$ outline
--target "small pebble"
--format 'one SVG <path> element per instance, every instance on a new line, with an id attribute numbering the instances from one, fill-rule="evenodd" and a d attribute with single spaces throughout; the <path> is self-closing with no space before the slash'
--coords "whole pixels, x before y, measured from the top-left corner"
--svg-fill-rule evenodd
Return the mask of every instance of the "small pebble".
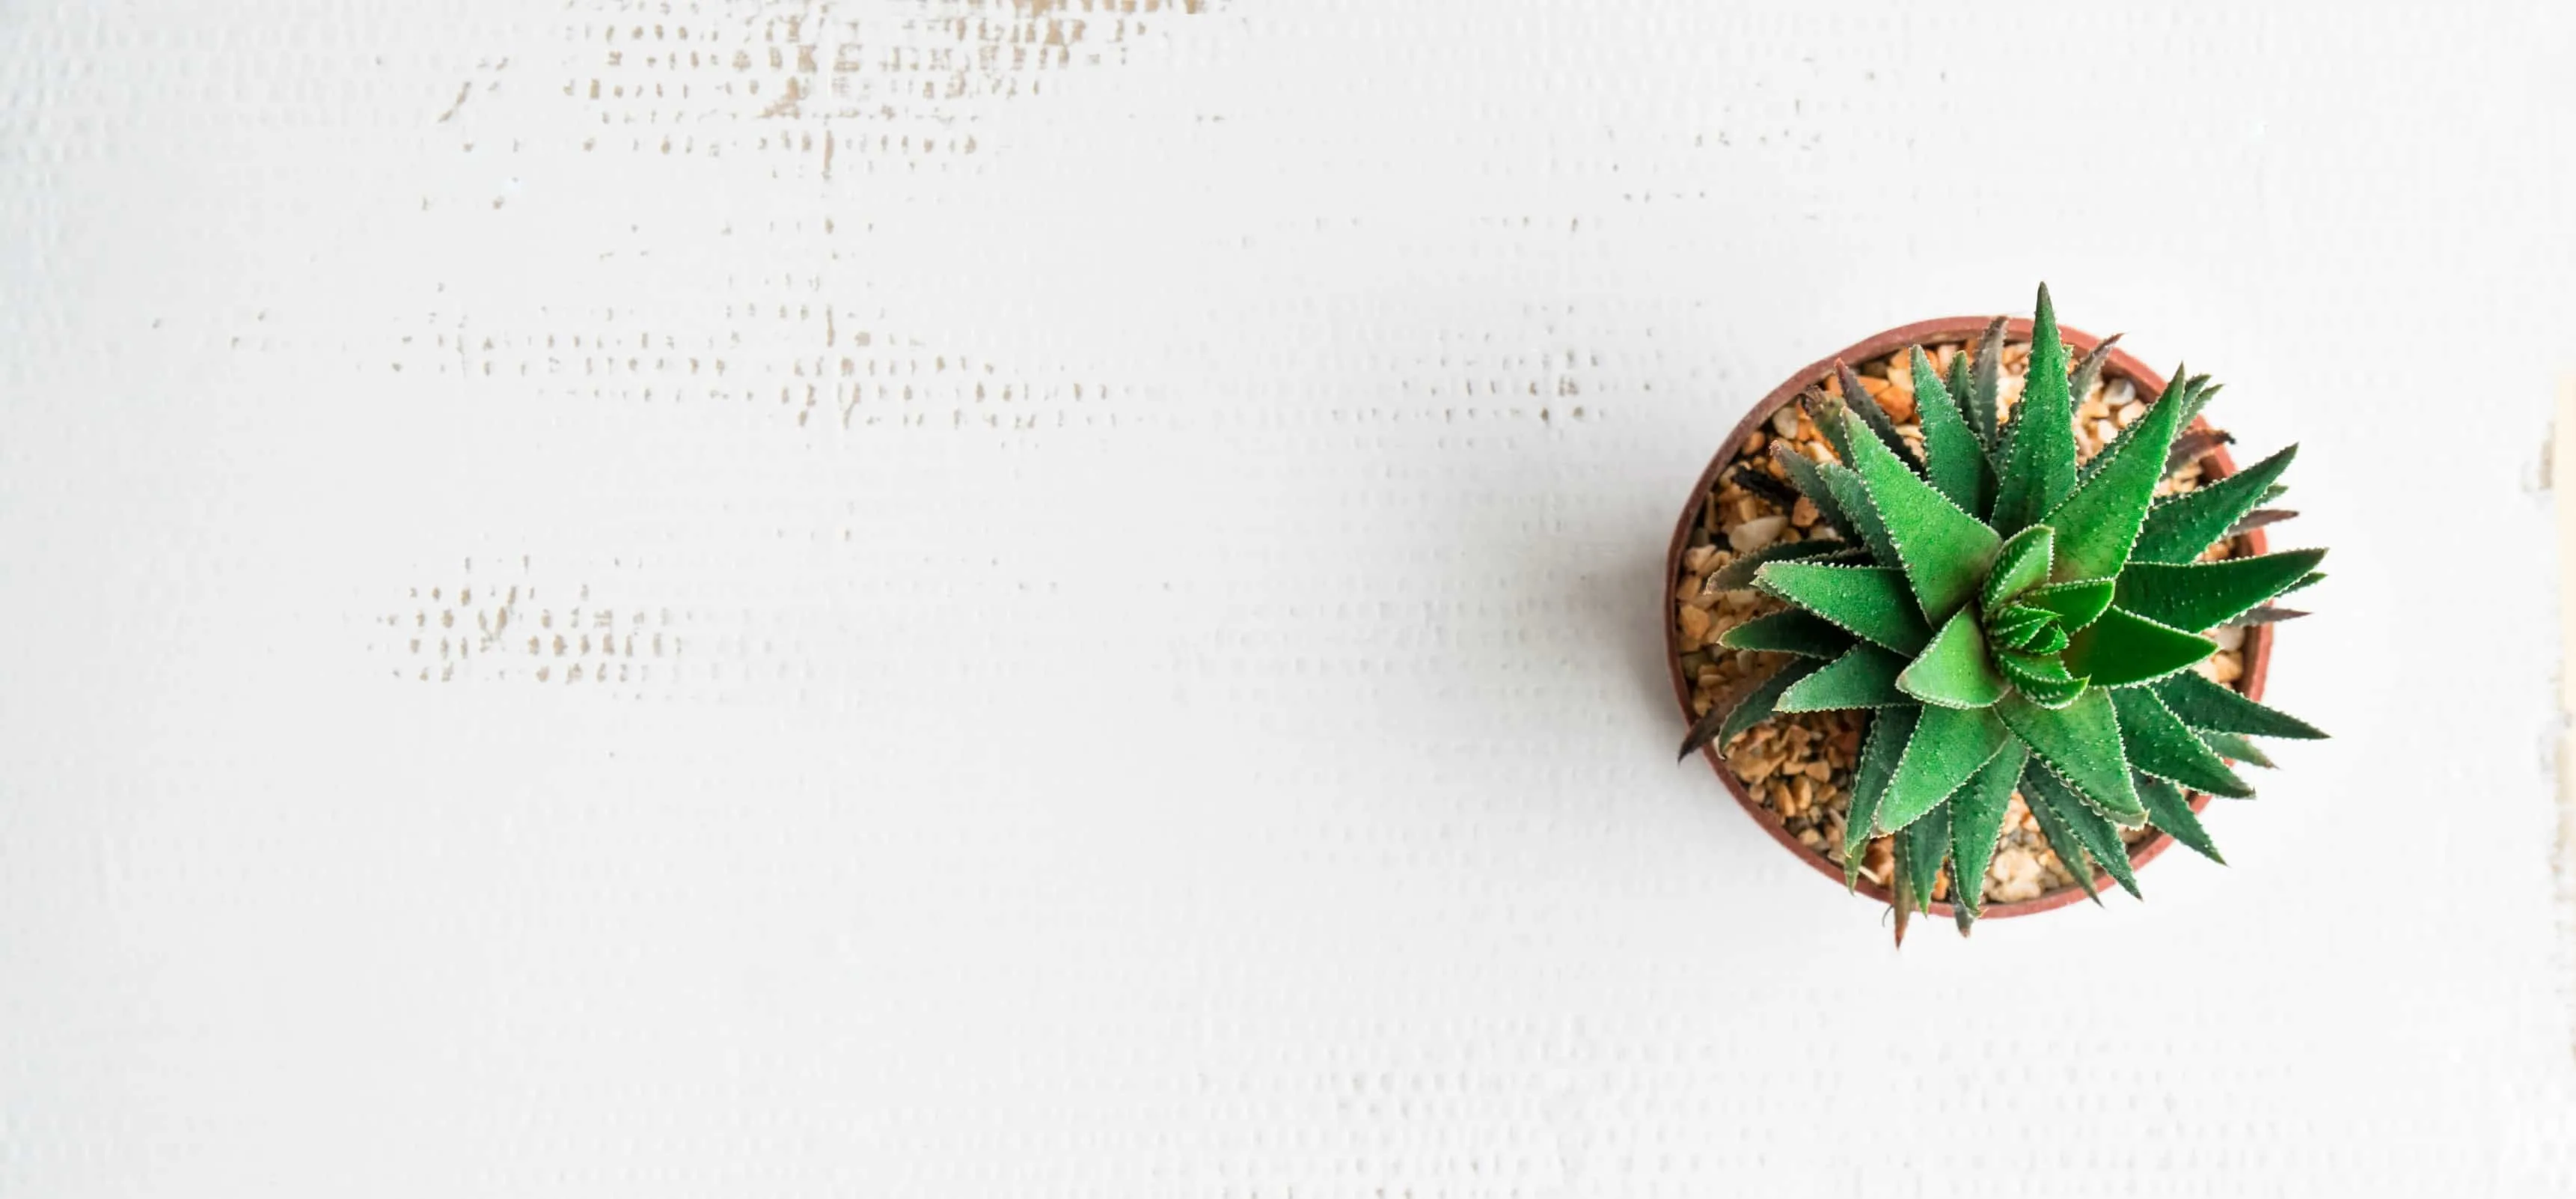
<path id="1" fill-rule="evenodd" d="M 1776 541 L 1789 522 L 1789 517 L 1774 514 L 1742 521 L 1728 530 L 1727 535 L 1731 547 L 1738 553 L 1746 553 L 1766 547 Z"/>

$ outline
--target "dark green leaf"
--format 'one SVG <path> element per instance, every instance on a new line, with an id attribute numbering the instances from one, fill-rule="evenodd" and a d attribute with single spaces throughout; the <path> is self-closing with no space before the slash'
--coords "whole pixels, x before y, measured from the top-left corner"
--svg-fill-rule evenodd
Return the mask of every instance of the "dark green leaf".
<path id="1" fill-rule="evenodd" d="M 2141 896 L 2125 844 L 2117 829 L 2089 806 L 2064 780 L 2042 765 L 2034 764 L 2023 776 L 2024 801 L 2036 810 L 2043 806 L 2072 832 L 2092 859 L 2133 897 Z"/>
<path id="2" fill-rule="evenodd" d="M 2001 354 L 2006 341 L 2007 318 L 1999 316 L 1992 320 L 1978 339 L 1965 405 L 1966 416 L 1973 430 L 1989 448 L 1998 447 L 2001 433 L 2000 406 Z"/>
<path id="3" fill-rule="evenodd" d="M 2301 720 L 2251 700 L 2231 688 L 2195 673 L 2187 672 L 2153 684 L 2153 688 L 2170 710 L 2190 728 L 2290 739 L 2325 739 L 2327 734 Z"/>
<path id="4" fill-rule="evenodd" d="M 2096 870 L 2080 839 L 2056 810 L 2038 795 L 2039 784 L 2032 781 L 2034 775 L 2048 775 L 2048 770 L 2038 759 L 2032 758 L 2025 767 L 2020 789 L 2026 805 L 2040 825 L 2043 837 L 2084 893 L 2098 905 L 2100 901 L 2095 878 Z M 2083 805 L 2079 802 L 2069 805 L 2080 809 Z"/>
<path id="5" fill-rule="evenodd" d="M 2194 376 L 2185 397 L 2185 408 L 2183 414 L 2183 421 L 2185 428 L 2201 414 L 2218 393 L 2223 389 L 2223 385 L 2214 385 L 2209 382 L 2209 375 Z"/>
<path id="6" fill-rule="evenodd" d="M 2103 365 L 2123 335 L 2115 333 L 2102 339 L 2077 362 L 2072 374 L 2069 390 L 2072 403 L 2079 408 L 2088 400 L 2092 389 L 2099 379 Z"/>
<path id="7" fill-rule="evenodd" d="M 1858 541 L 1858 528 L 1840 506 L 1837 498 L 1815 461 L 1785 442 L 1776 442 L 1772 449 L 1773 458 L 1795 489 L 1817 509 L 1823 523 L 1845 534 L 1848 539 Z"/>
<path id="8" fill-rule="evenodd" d="M 2235 442 L 2233 435 L 2221 430 L 2193 429 L 2178 435 L 2166 462 L 2166 473 L 2171 474 L 2192 463 L 2199 461 L 2217 448 Z"/>
<path id="9" fill-rule="evenodd" d="M 2077 470 L 2077 449 L 2073 434 L 2067 358 L 2045 284 L 2039 289 L 2030 355 L 2022 395 L 2012 414 L 2008 465 L 2001 473 L 1994 525 L 1999 532 L 2017 532 L 2057 506 L 2074 488 Z"/>
<path id="10" fill-rule="evenodd" d="M 2119 608 L 2175 628 L 2196 631 L 2219 626 L 2276 596 L 2295 589 L 2326 553 L 2322 550 L 2302 550 L 2239 559 L 2178 565 L 2141 563 L 2133 565 L 2119 577 L 2116 598 Z"/>
<path id="11" fill-rule="evenodd" d="M 1842 629 L 1806 611 L 1794 608 L 1765 615 L 1726 630 L 1719 638 L 1719 644 L 1730 649 L 1781 652 L 1810 658 L 1831 659 L 1839 657 L 1853 645 L 1853 637 Z"/>
<path id="12" fill-rule="evenodd" d="M 2224 860 L 2181 791 L 2163 780 L 2140 774 L 2135 780 L 2139 794 L 2149 811 L 2151 823 L 2185 845 L 2213 861 L 2224 865 Z"/>
<path id="13" fill-rule="evenodd" d="M 1736 698 L 1721 696 L 1716 704 L 1694 724 L 1681 746 L 1679 757 L 1684 759 L 1712 742 L 1722 749 L 1732 738 L 1773 715 L 1778 698 L 1787 688 L 1818 669 L 1820 663 L 1795 659 L 1760 682 L 1742 690 Z"/>
<path id="14" fill-rule="evenodd" d="M 1896 853 L 1904 858 L 1904 866 L 1900 874 L 1910 889 L 1909 897 L 1915 910 L 1928 912 L 1941 869 L 1950 848 L 1950 821 L 1947 804 L 1934 809 L 1897 832 Z"/>
<path id="15" fill-rule="evenodd" d="M 2227 478 L 2156 504 L 2149 512 L 2131 557 L 2133 563 L 2188 563 L 2229 533 L 2231 527 L 2262 503 L 2267 492 L 2296 456 L 2295 444 Z"/>
<path id="16" fill-rule="evenodd" d="M 2012 735 L 1990 710 L 1924 707 L 1877 812 L 1878 825 L 1891 831 L 1905 827 L 1937 806 L 2004 747 Z"/>
<path id="17" fill-rule="evenodd" d="M 2268 769 L 2277 768 L 2275 764 L 2261 748 L 2242 734 L 2207 730 L 2194 730 L 2202 742 L 2223 759 L 2230 760 Z"/>
<path id="18" fill-rule="evenodd" d="M 1806 609 L 1856 635 L 1910 657 L 1927 645 L 1932 630 L 1924 622 L 1901 571 L 1894 568 L 1829 565 L 1801 562 L 1774 562 L 1761 567 L 1754 583 L 1762 591 Z"/>
<path id="19" fill-rule="evenodd" d="M 2144 821 L 2146 813 L 2136 796 L 2130 777 L 2131 768 L 2123 756 L 2120 729 L 2109 694 L 2099 687 L 2089 687 L 2070 705 L 2054 710 L 2035 705 L 2022 696 L 2009 697 L 1991 709 L 2025 744 L 2095 809 L 2125 827 L 2135 827 Z"/>
<path id="20" fill-rule="evenodd" d="M 1981 610 L 1990 616 L 2008 602 L 2045 581 L 2051 570 L 2054 551 L 2054 531 L 2049 525 L 2030 526 L 2003 542 L 1980 591 Z"/>
<path id="21" fill-rule="evenodd" d="M 2088 677 L 2099 687 L 2123 687 L 2160 678 L 2185 670 L 2217 650 L 2215 641 L 2143 618 L 2115 606 L 2091 626 L 2073 635 L 2063 660 L 2070 671 Z"/>
<path id="22" fill-rule="evenodd" d="M 1750 588 L 1760 567 L 1773 561 L 1810 560 L 1841 560 L 1838 556 L 1846 555 L 1854 561 L 1866 556 L 1863 547 L 1837 540 L 1812 538 L 1804 541 L 1779 542 L 1733 557 L 1729 562 L 1711 575 L 1704 587 L 1722 591 Z"/>
<path id="23" fill-rule="evenodd" d="M 1972 610 L 1964 607 L 1950 616 L 1931 642 L 1897 678 L 1899 689 L 1930 705 L 1952 708 L 1983 708 L 2003 697 L 2007 685 L 1988 657 L 1984 637 Z"/>
<path id="24" fill-rule="evenodd" d="M 2132 427 L 2122 442 L 2095 459 L 2095 471 L 2042 518 L 2044 523 L 2058 530 L 2052 576 L 2061 582 L 2116 577 L 2128 559 L 2163 473 L 2162 463 L 2172 439 L 2178 405 L 2169 401 L 2156 402 Z"/>
<path id="25" fill-rule="evenodd" d="M 1875 814 L 1904 749 L 1915 728 L 1921 708 L 1888 708 L 1872 714 L 1854 775 L 1852 803 L 1847 815 L 1843 841 L 1847 889 L 1857 884 L 1858 868 L 1875 825 Z"/>
<path id="26" fill-rule="evenodd" d="M 1898 689 L 1895 683 L 1907 660 L 1875 645 L 1859 644 L 1780 696 L 1776 703 L 1777 710 L 1791 712 L 1839 710 L 1913 705 L 1918 702 Z"/>
<path id="27" fill-rule="evenodd" d="M 1925 446 L 1926 472 L 1931 483 L 1957 506 L 1973 515 L 1978 511 L 1988 467 L 1980 444 L 1960 412 L 1957 400 L 1949 393 L 1920 346 L 1909 351 L 1916 403 Z"/>
<path id="28" fill-rule="evenodd" d="M 2259 508 L 2250 512 L 2228 528 L 2225 535 L 2232 537 L 2293 519 L 2300 515 L 2296 510 Z"/>
<path id="29" fill-rule="evenodd" d="M 1974 597 L 2001 544 L 1997 533 L 1951 502 L 1880 445 L 1855 437 L 1856 467 L 1867 487 L 1871 503 L 1884 525 L 1923 615 L 1934 624 L 1943 621 Z"/>
<path id="30" fill-rule="evenodd" d="M 2109 692 L 2118 711 L 2120 735 L 2131 766 L 2139 772 L 2165 779 L 2185 787 L 2234 798 L 2250 797 L 2254 790 L 2241 779 L 2163 704 L 2150 688 L 2125 688 Z"/>
<path id="31" fill-rule="evenodd" d="M 1982 908 L 1982 888 L 2015 790 L 2027 758 L 2027 749 L 2014 739 L 1951 797 L 1947 805 L 1952 829 L 1952 851 L 1955 864 L 1952 902 L 1972 914 Z"/>
<path id="32" fill-rule="evenodd" d="M 1889 450 L 1912 471 L 1921 473 L 1923 464 L 1897 431 L 1893 422 L 1876 400 L 1860 384 L 1858 376 L 1846 365 L 1837 360 L 1836 369 L 1844 394 L 1843 398 L 1847 409 L 1871 431 L 1883 446 Z"/>

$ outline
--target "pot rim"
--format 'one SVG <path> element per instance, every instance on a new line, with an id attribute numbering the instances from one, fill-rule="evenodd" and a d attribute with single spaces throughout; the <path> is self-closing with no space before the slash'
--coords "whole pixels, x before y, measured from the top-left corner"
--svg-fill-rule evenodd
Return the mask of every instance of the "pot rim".
<path id="1" fill-rule="evenodd" d="M 1830 374 L 1838 362 L 1860 364 L 1918 344 L 1968 340 L 1982 333 L 1993 318 L 1958 316 L 1919 321 L 1880 332 L 1810 364 L 1773 389 L 1738 422 L 1699 477 L 1677 523 L 1668 552 L 1661 611 L 1667 662 L 1685 727 L 1694 722 L 1691 680 L 1683 675 L 1674 606 L 1689 539 L 1719 474 L 1732 465 L 1744 440 L 1801 392 Z M 1711 744 L 1699 751 L 1740 806 L 1783 847 L 1838 885 L 1844 881 L 1844 869 L 1791 835 L 1778 815 L 1758 802 L 1724 762 L 1719 745 Z M 2273 625 L 2248 626 L 2241 652 L 2245 669 L 2237 689 L 2251 700 L 2262 698 L 2272 644 Z M 2085 897 L 2083 887 L 2068 885 L 2033 899 L 1983 905 L 1980 921 L 2033 915 L 2058 909 Z M 2154 396 L 2165 390 L 2165 378 L 2116 345 L 2103 362 L 2104 377 L 2127 378 L 2142 395 Z M 2172 846 L 2174 838 L 2162 829 L 2128 850 L 2133 870 L 2146 866 Z M 2224 445 L 2204 456 L 2204 478 L 2213 481 L 2235 473 L 2236 466 Z M 2062 324 L 2059 331 L 2072 356 L 2094 350 L 2101 338 Z M 1893 906 L 1890 888 L 1863 878 L 1855 893 Z M 2007 321 L 2006 338 L 2028 339 L 2033 322 L 2018 316 Z M 2243 534 L 2254 554 L 2269 552 L 2264 529 Z M 2186 797 L 2191 810 L 2200 814 L 2211 801 L 2206 793 L 2192 792 Z M 1927 914 L 1944 917 L 1953 915 L 1949 901 L 1934 901 Z M 2097 871 L 2096 891 L 2114 890 L 2117 883 Z M 2212 428 L 2204 416 L 2192 428 Z"/>

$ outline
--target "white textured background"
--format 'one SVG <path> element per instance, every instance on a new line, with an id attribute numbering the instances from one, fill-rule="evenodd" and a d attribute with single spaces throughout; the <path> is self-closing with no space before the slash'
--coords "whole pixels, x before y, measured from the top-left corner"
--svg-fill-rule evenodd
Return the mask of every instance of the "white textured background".
<path id="1" fill-rule="evenodd" d="M 2546 443 L 2553 381 L 2576 365 L 2576 10 L 2565 4 L 2286 5 L 1205 3 L 6 0 L 0 19 L 0 1196 L 1315 1196 L 2565 1194 L 2576 1188 L 2576 943 L 2554 866 L 2555 588 Z M 1813 355 L 1908 319 L 2024 308 L 2045 277 L 2070 321 L 2223 378 L 2220 416 L 2257 449 L 2301 441 L 2288 544 L 2333 544 L 2332 578 L 2281 640 L 2272 697 L 2334 731 L 2210 821 L 2233 866 L 2168 855 L 2131 900 L 1887 948 L 1882 911 L 1844 897 L 1769 843 L 1677 741 L 1659 634 L 1661 551 L 1691 478 L 1745 405 Z"/>

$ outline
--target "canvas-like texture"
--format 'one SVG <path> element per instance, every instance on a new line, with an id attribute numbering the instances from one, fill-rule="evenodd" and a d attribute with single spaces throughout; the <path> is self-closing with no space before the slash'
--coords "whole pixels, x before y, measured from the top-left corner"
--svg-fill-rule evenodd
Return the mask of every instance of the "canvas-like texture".
<path id="1" fill-rule="evenodd" d="M 2108 5 L 1356 3 L 1309 0 L 34 2 L 0 9 L 0 1195 L 1885 1196 L 2576 1194 L 2576 939 L 2556 867 L 2556 565 L 2544 450 L 2555 382 L 2576 368 L 2576 16 L 2564 4 Z M 2170 853 L 2140 875 L 2147 895 L 1888 946 L 1883 916 L 1779 852 L 1678 742 L 1659 621 L 1663 545 L 1694 476 L 1747 404 L 1818 353 L 1920 317 L 2024 309 L 2045 278 L 2065 320 L 2228 384 L 2213 413 L 2255 448 L 2302 445 L 2277 545 L 2335 547 L 2275 656 L 2270 696 L 2337 739 L 2280 745 L 2260 799 L 2209 814 L 2230 866 Z M 2443 553 L 2480 561 L 2474 591 L 2426 574 Z"/>

